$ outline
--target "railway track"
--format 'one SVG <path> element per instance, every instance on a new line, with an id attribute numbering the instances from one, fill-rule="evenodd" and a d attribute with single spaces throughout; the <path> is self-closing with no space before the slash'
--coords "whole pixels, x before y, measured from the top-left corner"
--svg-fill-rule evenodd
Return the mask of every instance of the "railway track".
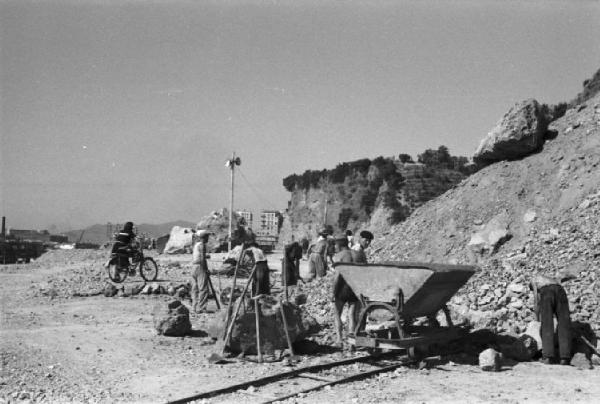
<path id="1" fill-rule="evenodd" d="M 415 363 L 417 361 L 405 355 L 401 356 L 397 352 L 381 355 L 366 355 L 317 365 L 302 367 L 287 371 L 214 390 L 201 393 L 169 402 L 166 404 L 180 404 L 193 402 L 206 399 L 213 399 L 226 401 L 241 400 L 247 401 L 251 398 L 254 402 L 271 403 L 288 399 L 298 395 L 304 394 L 331 386 L 352 382 L 368 378 L 378 374 L 392 371 L 400 367 Z"/>

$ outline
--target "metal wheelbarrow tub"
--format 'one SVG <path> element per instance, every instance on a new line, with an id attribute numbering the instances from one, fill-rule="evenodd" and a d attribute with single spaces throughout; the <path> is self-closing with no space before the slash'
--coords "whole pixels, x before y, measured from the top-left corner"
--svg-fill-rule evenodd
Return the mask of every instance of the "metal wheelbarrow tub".
<path id="1" fill-rule="evenodd" d="M 403 315 L 407 317 L 418 317 L 435 315 L 468 280 L 478 270 L 472 266 L 409 262 L 386 262 L 374 264 L 334 263 L 334 268 L 339 272 L 340 276 L 348 285 L 357 297 L 363 296 L 370 301 L 392 302 L 395 298 L 399 289 L 403 292 Z"/>
<path id="2" fill-rule="evenodd" d="M 426 327 L 417 332 L 411 330 L 410 319 L 420 317 L 434 318 L 438 311 L 443 310 L 450 325 L 449 313 L 446 304 L 477 270 L 472 266 L 411 262 L 387 262 L 374 264 L 335 263 L 334 267 L 339 273 L 339 282 L 345 282 L 363 304 L 354 335 L 349 336 L 350 342 L 360 346 L 387 349 L 409 349 L 419 344 L 423 345 L 455 336 L 454 327 Z M 383 308 L 392 313 L 395 318 L 397 333 L 393 338 L 382 338 L 378 335 L 365 331 L 366 318 L 370 311 Z"/>

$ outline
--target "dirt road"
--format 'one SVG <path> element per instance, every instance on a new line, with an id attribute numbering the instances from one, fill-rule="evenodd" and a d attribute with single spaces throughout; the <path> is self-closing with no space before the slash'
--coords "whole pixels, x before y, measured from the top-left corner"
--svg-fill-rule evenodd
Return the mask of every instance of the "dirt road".
<path id="1" fill-rule="evenodd" d="M 193 315 L 192 320 L 194 335 L 182 338 L 157 336 L 152 325 L 152 306 L 169 301 L 169 296 L 157 295 L 107 298 L 103 296 L 73 297 L 61 291 L 81 287 L 81 271 L 86 270 L 97 283 L 104 282 L 101 253 L 84 257 L 68 255 L 74 253 L 64 252 L 65 256 L 57 255 L 54 260 L 40 261 L 32 264 L 0 267 L 1 300 L 0 345 L 1 364 L 0 402 L 162 402 L 289 369 L 281 363 L 258 364 L 239 362 L 222 365 L 209 365 L 206 358 L 217 349 L 212 340 L 202 332 L 211 314 Z M 345 402 L 350 403 L 379 402 L 598 402 L 600 398 L 600 373 L 598 369 L 582 371 L 572 367 L 543 365 L 536 363 L 521 363 L 497 373 L 484 372 L 475 366 L 446 362 L 430 369 L 402 368 L 394 372 L 364 381 L 336 387 L 295 399 L 289 402 Z M 172 258 L 161 262 L 160 280 L 164 282 L 188 279 L 187 257 L 181 257 L 181 264 Z M 303 357 L 302 366 L 339 358 L 341 353 Z M 257 402 L 256 396 L 239 396 L 238 402 Z M 138 277 L 126 282 L 140 282 Z"/>

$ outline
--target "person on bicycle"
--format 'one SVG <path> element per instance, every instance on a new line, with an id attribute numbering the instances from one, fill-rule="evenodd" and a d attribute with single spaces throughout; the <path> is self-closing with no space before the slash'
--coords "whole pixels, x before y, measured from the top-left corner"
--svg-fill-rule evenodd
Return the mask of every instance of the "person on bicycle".
<path id="1" fill-rule="evenodd" d="M 129 267 L 129 256 L 131 252 L 131 244 L 136 236 L 133 230 L 134 222 L 127 222 L 122 229 L 116 234 L 114 243 L 111 251 L 113 254 L 117 254 L 117 261 L 118 269 L 123 269 Z"/>

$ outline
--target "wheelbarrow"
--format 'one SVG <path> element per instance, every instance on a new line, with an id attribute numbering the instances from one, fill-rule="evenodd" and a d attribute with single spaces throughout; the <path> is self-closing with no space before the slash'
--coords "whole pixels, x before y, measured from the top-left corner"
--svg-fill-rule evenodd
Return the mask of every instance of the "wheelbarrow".
<path id="1" fill-rule="evenodd" d="M 357 347 L 365 347 L 372 351 L 403 349 L 412 357 L 426 353 L 431 345 L 448 342 L 461 337 L 461 329 L 453 325 L 446 304 L 478 269 L 472 266 L 409 262 L 387 262 L 376 264 L 337 263 L 333 265 L 339 274 L 339 282 L 345 282 L 356 296 L 361 305 L 355 330 L 348 337 L 348 342 Z M 388 320 L 374 327 L 367 324 L 367 318 L 376 311 L 386 314 Z M 435 317 L 440 310 L 445 314 L 447 326 L 441 326 Z M 428 318 L 428 325 L 414 325 L 414 320 L 419 318 Z"/>

